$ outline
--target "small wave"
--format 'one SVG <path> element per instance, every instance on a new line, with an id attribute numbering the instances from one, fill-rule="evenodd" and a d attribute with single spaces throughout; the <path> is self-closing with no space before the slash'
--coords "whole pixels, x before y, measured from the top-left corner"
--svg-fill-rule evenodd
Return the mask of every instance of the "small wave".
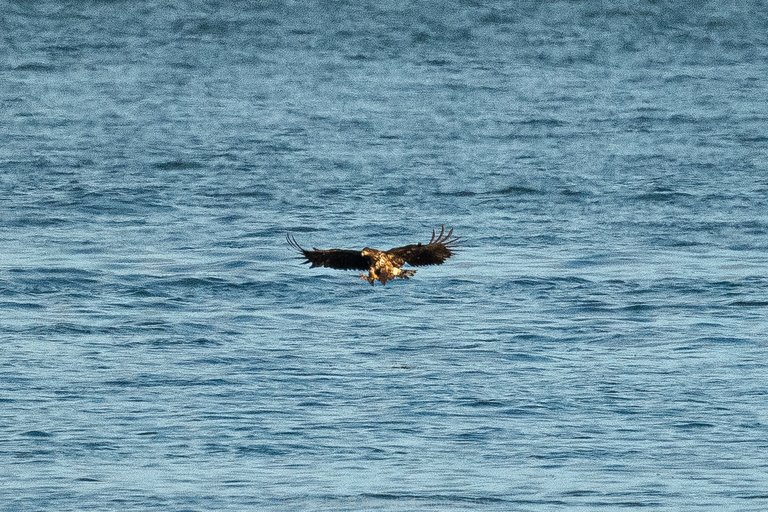
<path id="1" fill-rule="evenodd" d="M 510 186 L 494 191 L 488 193 L 488 194 L 511 195 L 535 195 L 543 193 L 540 190 L 529 187 L 523 186 Z"/>
<path id="2" fill-rule="evenodd" d="M 258 141 L 254 149 L 254 153 L 257 155 L 264 155 L 287 154 L 302 152 L 306 151 L 306 149 L 289 143 L 283 143 L 262 141 Z M 348 122 L 350 123 L 340 123 L 341 129 L 351 128 L 354 123 Z"/>
<path id="3" fill-rule="evenodd" d="M 20 435 L 25 437 L 42 438 L 48 438 L 53 437 L 53 434 L 49 432 L 37 430 L 30 430 L 20 434 Z"/>
<path id="4" fill-rule="evenodd" d="M 590 193 L 586 191 L 569 188 L 565 188 L 560 191 L 560 195 L 568 197 L 585 197 L 590 195 Z"/>
<path id="5" fill-rule="evenodd" d="M 229 21 L 224 19 L 208 18 L 190 18 L 176 21 L 171 26 L 171 30 L 177 33 L 187 36 L 223 36 L 238 28 L 238 23 L 234 21 Z"/>
<path id="6" fill-rule="evenodd" d="M 82 53 L 83 49 L 81 45 L 57 44 L 52 44 L 44 47 L 44 49 L 47 53 L 70 54 L 78 54 Z"/>
<path id="7" fill-rule="evenodd" d="M 596 254 L 570 260 L 565 262 L 564 265 L 567 268 L 581 268 L 599 266 L 605 265 L 613 260 L 614 255 L 609 253 L 605 253 L 601 254 Z"/>
<path id="8" fill-rule="evenodd" d="M 464 405 L 474 408 L 500 408 L 505 406 L 508 404 L 505 402 L 500 400 L 490 399 L 474 399 L 466 401 Z"/>
<path id="9" fill-rule="evenodd" d="M 467 190 L 460 190 L 458 191 L 443 192 L 439 192 L 436 194 L 442 196 L 461 197 L 472 197 L 478 195 L 478 193 L 473 191 Z"/>
<path id="10" fill-rule="evenodd" d="M 679 248 L 690 248 L 706 245 L 700 242 L 693 240 L 688 240 L 676 238 L 653 237 L 649 239 L 652 241 L 655 246 L 659 246 Z"/>
<path id="11" fill-rule="evenodd" d="M 286 455 L 290 453 L 288 450 L 274 446 L 264 445 L 260 445 L 240 446 L 236 448 L 236 452 L 240 455 L 249 455 L 253 454 L 262 455 L 275 456 Z"/>
<path id="12" fill-rule="evenodd" d="M 587 279 L 575 276 L 535 277 L 537 276 L 523 276 L 511 280 L 510 283 L 515 285 L 526 286 L 556 286 L 560 283 L 563 283 L 577 285 L 589 285 L 593 282 Z"/>
<path id="13" fill-rule="evenodd" d="M 558 127 L 563 127 L 568 125 L 568 123 L 559 119 L 553 118 L 531 118 L 512 123 L 517 125 L 539 127 L 553 128 Z"/>
<path id="14" fill-rule="evenodd" d="M 680 422 L 673 425 L 677 428 L 685 430 L 691 430 L 705 428 L 713 428 L 715 425 L 711 423 L 699 421 L 687 421 L 685 422 Z"/>
<path id="15" fill-rule="evenodd" d="M 58 323 L 34 325 L 27 329 L 26 332 L 39 335 L 92 335 L 99 334 L 106 335 L 113 334 L 119 331 L 119 327 L 111 326 L 106 326 L 96 327 L 80 323 L 68 322 L 56 322 Z"/>
<path id="16" fill-rule="evenodd" d="M 510 361 L 534 363 L 549 363 L 555 361 L 556 358 L 550 356 L 524 352 L 512 352 L 503 356 L 502 359 L 506 361 Z M 548 336 L 530 333 L 518 335 L 513 335 L 510 339 L 517 341 L 526 341 L 533 342 L 534 345 L 538 344 L 557 343 L 561 339 L 554 336 Z"/>
<path id="17" fill-rule="evenodd" d="M 185 160 L 169 160 L 171 161 L 160 162 L 154 164 L 154 168 L 161 170 L 179 170 L 200 169 L 205 167 L 202 163 L 192 160 L 189 161 Z"/>
<path id="18" fill-rule="evenodd" d="M 56 70 L 55 66 L 51 64 L 39 63 L 33 62 L 21 64 L 12 68 L 13 71 L 21 71 L 44 72 L 48 72 Z"/>
<path id="19" fill-rule="evenodd" d="M 41 227 L 39 228 L 61 226 L 70 223 L 71 220 L 59 217 L 47 217 L 43 215 L 35 215 L 31 216 L 27 215 L 20 215 L 13 219 L 3 222 L 2 225 L 21 228 L 30 227 Z"/>
<path id="20" fill-rule="evenodd" d="M 533 195 L 539 195 L 544 193 L 541 190 L 529 187 L 517 185 L 511 185 L 500 189 L 478 192 L 470 190 L 461 190 L 446 192 L 438 192 L 437 195 L 445 196 L 460 197 L 489 196 L 500 195 L 516 196 Z"/>
<path id="21" fill-rule="evenodd" d="M 426 494 L 404 493 L 365 493 L 361 495 L 365 498 L 392 501 L 408 500 L 411 501 L 434 501 L 450 503 L 492 504 L 507 503 L 506 499 L 490 496 L 476 496 L 456 494 Z"/>
<path id="22" fill-rule="evenodd" d="M 768 301 L 760 300 L 738 300 L 740 301 L 735 301 L 729 304 L 730 306 L 739 307 L 764 307 L 768 306 Z"/>
<path id="23" fill-rule="evenodd" d="M 192 338 L 183 337 L 176 339 L 167 339 L 163 338 L 150 340 L 145 344 L 151 347 L 187 346 L 197 346 L 201 347 L 206 346 L 218 346 L 222 344 L 222 342 L 206 337 L 194 337 Z"/>
<path id="24" fill-rule="evenodd" d="M 665 79 L 665 82 L 675 84 L 687 82 L 695 82 L 701 80 L 706 77 L 703 76 L 687 74 L 686 72 L 681 74 L 676 74 Z"/>
<path id="25" fill-rule="evenodd" d="M 657 202 L 675 202 L 684 199 L 694 198 L 694 196 L 688 193 L 666 189 L 658 189 L 635 196 L 636 199 L 644 201 Z"/>
<path id="26" fill-rule="evenodd" d="M 634 312 L 650 311 L 656 309 L 656 306 L 649 304 L 642 303 L 638 303 L 620 307 L 616 309 L 617 311 Z"/>
<path id="27" fill-rule="evenodd" d="M 424 61 L 424 63 L 434 66 L 439 67 L 443 67 L 448 65 L 452 63 L 450 60 L 440 58 L 438 59 L 429 59 Z"/>
<path id="28" fill-rule="evenodd" d="M 756 135 L 750 136 L 742 136 L 738 137 L 738 141 L 744 143 L 752 143 L 759 144 L 763 143 L 768 142 L 768 136 Z"/>
<path id="29" fill-rule="evenodd" d="M 705 344 L 718 344 L 729 345 L 742 344 L 749 343 L 749 340 L 744 338 L 728 336 L 709 336 L 705 337 L 696 338 L 694 341 L 698 343 Z"/>
<path id="30" fill-rule="evenodd" d="M 272 199 L 273 195 L 269 192 L 259 189 L 248 189 L 231 191 L 213 190 L 204 192 L 202 195 L 206 197 L 215 198 L 247 198 L 268 199 Z"/>
<path id="31" fill-rule="evenodd" d="M 0 302 L 0 309 L 7 309 L 30 310 L 40 310 L 45 309 L 45 306 L 36 303 L 22 302 L 8 301 Z"/>
<path id="32" fill-rule="evenodd" d="M 489 24 L 505 25 L 512 24 L 518 21 L 518 18 L 516 18 L 510 14 L 506 10 L 495 10 L 486 13 L 480 16 L 479 19 L 480 23 Z"/>
<path id="33" fill-rule="evenodd" d="M 82 482 L 93 483 L 97 482 L 101 482 L 101 480 L 97 478 L 91 477 L 79 477 L 75 479 L 75 481 Z"/>

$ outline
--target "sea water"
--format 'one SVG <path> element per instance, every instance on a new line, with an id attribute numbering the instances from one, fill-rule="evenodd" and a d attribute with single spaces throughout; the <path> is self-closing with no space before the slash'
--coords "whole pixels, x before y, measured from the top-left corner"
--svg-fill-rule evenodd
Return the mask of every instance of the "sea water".
<path id="1" fill-rule="evenodd" d="M 0 510 L 518 510 L 768 510 L 768 131 L 768 5 L 748 1 L 693 3 L 628 1 L 614 2 L 201 2 L 0 2 Z M 289 232 L 306 248 L 385 248 L 426 240 L 443 223 L 464 239 L 459 252 L 442 266 L 418 268 L 415 277 L 372 287 L 351 272 L 306 267 L 284 240 Z"/>

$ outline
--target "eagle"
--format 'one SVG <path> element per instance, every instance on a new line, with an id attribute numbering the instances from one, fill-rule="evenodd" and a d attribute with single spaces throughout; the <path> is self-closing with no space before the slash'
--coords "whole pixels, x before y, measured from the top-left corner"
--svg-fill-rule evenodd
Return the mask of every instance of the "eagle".
<path id="1" fill-rule="evenodd" d="M 326 267 L 345 270 L 367 270 L 368 274 L 361 274 L 360 278 L 367 281 L 373 286 L 378 279 L 382 285 L 396 278 L 407 279 L 413 276 L 417 271 L 401 268 L 406 264 L 411 266 L 434 265 L 439 265 L 454 254 L 456 244 L 461 238 L 453 236 L 453 229 L 446 230 L 443 224 L 438 234 L 433 229 L 430 241 L 424 244 L 420 243 L 396 247 L 385 251 L 367 247 L 360 250 L 338 249 L 319 249 L 307 250 L 301 247 L 291 234 L 287 234 L 286 238 L 289 245 L 301 253 L 301 257 L 305 258 L 304 264 L 310 263 L 310 267 Z"/>

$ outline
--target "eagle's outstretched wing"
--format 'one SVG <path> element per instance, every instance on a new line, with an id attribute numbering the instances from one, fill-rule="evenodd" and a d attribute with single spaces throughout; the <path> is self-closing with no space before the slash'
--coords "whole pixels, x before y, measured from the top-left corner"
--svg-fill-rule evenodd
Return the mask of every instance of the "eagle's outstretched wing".
<path id="1" fill-rule="evenodd" d="M 322 250 L 315 248 L 312 250 L 305 250 L 297 243 L 294 237 L 289 234 L 285 236 L 289 244 L 300 252 L 306 260 L 302 263 L 310 263 L 312 267 L 326 267 L 347 270 L 367 270 L 370 266 L 371 262 L 369 258 L 362 255 L 360 251 L 340 249 L 334 249 Z"/>
<path id="2" fill-rule="evenodd" d="M 387 253 L 413 266 L 442 264 L 445 260 L 454 254 L 455 250 L 455 245 L 461 238 L 452 236 L 453 229 L 445 230 L 445 226 L 441 226 L 440 232 L 436 234 L 433 229 L 432 237 L 427 244 L 418 243 L 390 249 Z"/>

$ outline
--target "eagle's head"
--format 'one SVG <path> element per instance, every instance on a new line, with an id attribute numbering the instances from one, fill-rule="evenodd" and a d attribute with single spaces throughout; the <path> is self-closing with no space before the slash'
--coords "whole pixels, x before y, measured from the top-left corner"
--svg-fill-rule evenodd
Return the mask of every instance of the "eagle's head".
<path id="1" fill-rule="evenodd" d="M 375 250 L 368 247 L 366 247 L 362 249 L 361 254 L 364 257 L 368 257 L 373 255 Z"/>

